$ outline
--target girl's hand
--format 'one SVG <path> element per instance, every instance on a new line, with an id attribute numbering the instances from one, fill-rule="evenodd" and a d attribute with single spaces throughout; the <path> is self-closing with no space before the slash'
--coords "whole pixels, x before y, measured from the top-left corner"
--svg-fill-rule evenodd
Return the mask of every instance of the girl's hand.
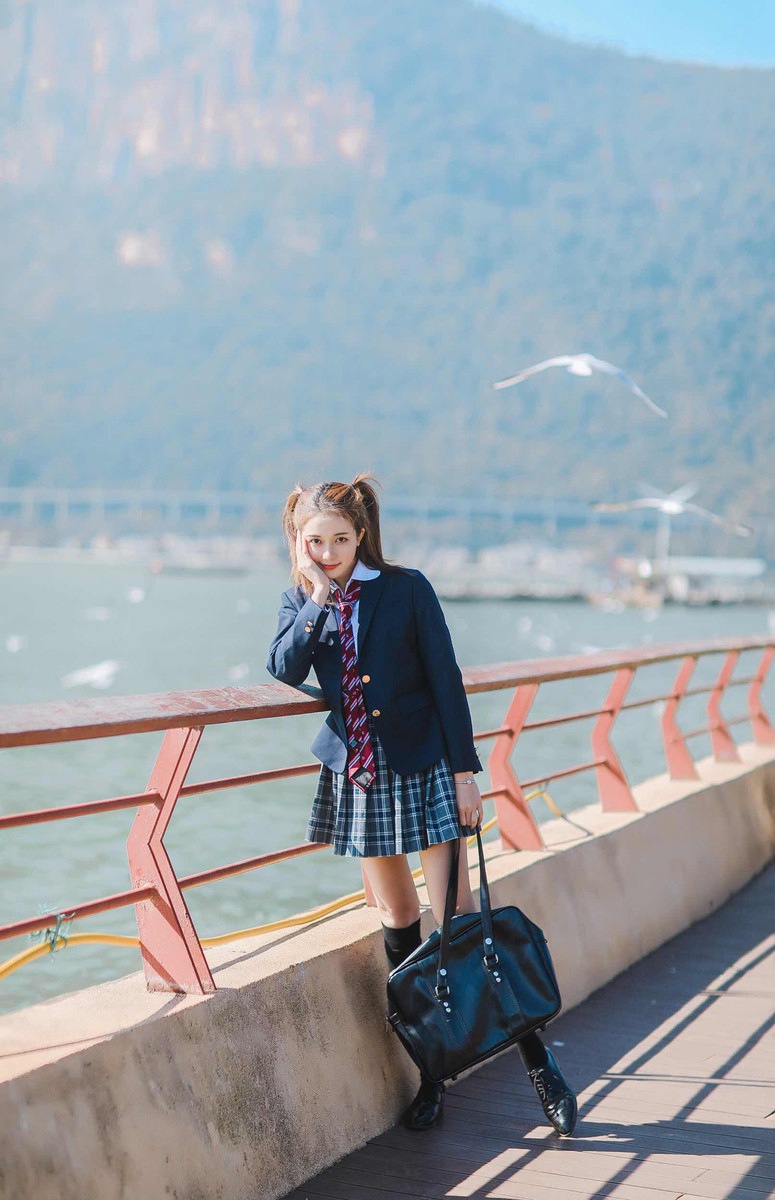
<path id="1" fill-rule="evenodd" d="M 313 601 L 322 607 L 328 599 L 330 590 L 330 581 L 324 570 L 312 559 L 302 530 L 297 530 L 295 549 L 297 564 L 301 572 L 313 587 L 312 596 Z"/>
<path id="2" fill-rule="evenodd" d="M 455 779 L 456 798 L 459 821 L 461 825 L 475 829 L 479 824 L 483 814 L 483 805 L 478 785 L 473 777 L 467 776 Z"/>

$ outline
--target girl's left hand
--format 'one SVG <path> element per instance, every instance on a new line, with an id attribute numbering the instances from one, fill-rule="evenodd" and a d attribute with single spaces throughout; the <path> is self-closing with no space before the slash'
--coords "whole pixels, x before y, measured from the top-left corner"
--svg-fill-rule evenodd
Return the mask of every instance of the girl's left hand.
<path id="1" fill-rule="evenodd" d="M 483 804 L 478 785 L 472 778 L 469 783 L 456 779 L 455 783 L 458 817 L 461 825 L 475 829 L 480 823 L 483 813 Z"/>

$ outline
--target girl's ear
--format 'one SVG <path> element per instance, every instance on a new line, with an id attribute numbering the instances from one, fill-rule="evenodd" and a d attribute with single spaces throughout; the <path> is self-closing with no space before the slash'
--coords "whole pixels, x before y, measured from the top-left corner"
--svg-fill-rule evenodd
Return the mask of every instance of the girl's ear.
<path id="1" fill-rule="evenodd" d="M 362 529 L 358 535 L 357 538 L 357 544 L 360 545 L 360 543 L 365 533 L 365 529 Z"/>

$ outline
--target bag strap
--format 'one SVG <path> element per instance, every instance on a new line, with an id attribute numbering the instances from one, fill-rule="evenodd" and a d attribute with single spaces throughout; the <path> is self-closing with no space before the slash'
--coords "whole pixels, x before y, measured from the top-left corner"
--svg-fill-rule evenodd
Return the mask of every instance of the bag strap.
<path id="1" fill-rule="evenodd" d="M 448 972 L 449 948 L 452 918 L 456 908 L 458 874 L 460 850 L 460 839 L 454 839 L 441 933 L 435 992 L 438 998 L 442 999 L 449 994 Z M 480 829 L 478 826 L 476 832 L 480 873 L 480 902 L 483 939 L 483 956 L 486 967 L 491 970 L 498 962 L 498 956 L 494 945 L 490 893 L 486 872 L 484 852 Z"/>
<path id="2" fill-rule="evenodd" d="M 483 935 L 483 951 L 485 964 L 490 968 L 497 964 L 498 958 L 494 944 L 490 891 L 486 872 L 485 859 L 480 827 L 478 825 L 476 832 L 480 874 L 480 905 Z"/>
<path id="3" fill-rule="evenodd" d="M 451 921 L 456 905 L 460 839 L 456 838 L 453 843 L 451 860 L 446 893 L 444 916 L 442 921 L 435 991 L 436 997 L 442 1001 L 450 993 L 447 981 L 447 967 Z"/>

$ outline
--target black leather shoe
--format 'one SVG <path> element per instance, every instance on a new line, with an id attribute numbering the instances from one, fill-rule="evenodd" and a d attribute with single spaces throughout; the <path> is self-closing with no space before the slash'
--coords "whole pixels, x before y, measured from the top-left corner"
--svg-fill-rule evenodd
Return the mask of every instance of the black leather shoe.
<path id="1" fill-rule="evenodd" d="M 423 1077 L 416 1097 L 401 1118 L 402 1123 L 407 1129 L 419 1131 L 426 1130 L 433 1126 L 441 1114 L 443 1107 L 445 1089 L 443 1084 L 433 1082 Z"/>
<path id="2" fill-rule="evenodd" d="M 555 1058 L 550 1049 L 546 1048 L 547 1064 L 528 1073 L 532 1081 L 546 1116 L 560 1137 L 568 1137 L 572 1134 L 576 1124 L 578 1113 L 577 1101 L 573 1091 L 565 1079 Z"/>

